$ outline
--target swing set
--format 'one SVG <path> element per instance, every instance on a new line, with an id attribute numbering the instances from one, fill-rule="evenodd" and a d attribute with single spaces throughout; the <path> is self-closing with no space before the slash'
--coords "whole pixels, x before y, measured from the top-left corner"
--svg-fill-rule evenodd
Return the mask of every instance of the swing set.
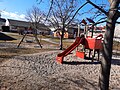
<path id="1" fill-rule="evenodd" d="M 38 45 L 40 46 L 40 48 L 42 48 L 42 46 L 41 43 L 39 41 L 38 37 L 37 37 L 37 29 L 33 29 L 30 27 L 29 29 L 25 30 L 23 37 L 22 38 L 20 41 L 18 45 L 17 48 L 19 48 L 21 44 L 24 41 L 25 37 L 29 36 L 30 39 L 28 39 L 28 40 L 26 39 L 26 42 L 33 42 L 33 36 L 35 39 Z M 29 33 L 29 31 L 32 31 L 31 33 L 32 33 L 32 35 L 27 34 Z M 31 37 L 31 38 L 30 37 Z"/>

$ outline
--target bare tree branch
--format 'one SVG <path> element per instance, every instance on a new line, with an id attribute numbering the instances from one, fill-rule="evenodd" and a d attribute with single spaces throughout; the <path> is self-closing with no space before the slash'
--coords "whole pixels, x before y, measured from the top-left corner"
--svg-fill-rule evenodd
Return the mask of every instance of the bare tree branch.
<path id="1" fill-rule="evenodd" d="M 97 22 L 99 22 L 99 21 L 107 19 L 107 17 L 102 17 L 104 18 L 100 18 Z"/>
<path id="2" fill-rule="evenodd" d="M 117 13 L 116 18 L 119 18 L 120 16 L 120 12 L 118 10 Z"/>
<path id="3" fill-rule="evenodd" d="M 112 1 L 112 0 L 108 0 L 110 4 Z"/>
<path id="4" fill-rule="evenodd" d="M 45 21 L 45 23 L 49 15 L 53 5 L 53 0 L 51 0 L 51 4 L 47 15 Z M 41 0 L 41 1 L 42 1 L 43 0 Z"/>
<path id="5" fill-rule="evenodd" d="M 59 5 L 59 1 L 56 0 L 56 1 L 58 8 L 61 18 L 61 22 L 62 21 L 64 16 L 60 3 Z"/>
<path id="6" fill-rule="evenodd" d="M 118 24 L 120 24 L 120 22 L 115 22 Z"/>
<path id="7" fill-rule="evenodd" d="M 97 9 L 101 11 L 102 12 L 107 16 L 108 13 L 103 9 L 98 6 L 89 0 L 86 1 L 89 3 Z"/>
<path id="8" fill-rule="evenodd" d="M 37 4 L 39 4 L 43 1 L 41 0 L 37 0 L 35 1 L 39 3 Z"/>
<path id="9" fill-rule="evenodd" d="M 106 22 L 106 20 L 105 20 L 103 21 L 102 21 L 94 23 L 94 25 L 100 24 Z"/>
<path id="10" fill-rule="evenodd" d="M 118 17 L 120 17 L 120 12 L 118 12 Z"/>
<path id="11" fill-rule="evenodd" d="M 29 11 L 27 11 L 26 19 L 30 21 L 31 22 L 37 22 L 38 23 L 43 22 L 44 18 L 45 18 L 45 14 L 41 11 L 40 10 L 38 7 L 33 6 L 31 10 L 30 8 Z"/>
<path id="12" fill-rule="evenodd" d="M 56 23 L 59 28 L 59 22 L 53 10 L 52 11 L 53 15 L 55 19 L 54 22 L 56 22 Z"/>
<path id="13" fill-rule="evenodd" d="M 118 7 L 118 10 L 120 10 L 120 7 Z"/>
<path id="14" fill-rule="evenodd" d="M 55 23 L 48 19 L 47 18 L 48 22 L 51 22 L 49 23 L 53 25 L 52 26 L 56 29 L 55 24 L 54 26 Z"/>
<path id="15" fill-rule="evenodd" d="M 77 9 L 77 10 L 70 21 L 66 24 L 66 26 L 70 24 L 80 9 L 82 8 L 87 4 L 89 3 L 87 2 L 85 3 Z"/>

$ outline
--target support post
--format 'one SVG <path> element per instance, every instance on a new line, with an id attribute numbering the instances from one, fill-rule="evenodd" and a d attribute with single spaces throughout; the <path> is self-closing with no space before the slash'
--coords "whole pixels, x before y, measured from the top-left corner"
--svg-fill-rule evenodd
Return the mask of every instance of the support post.
<path id="1" fill-rule="evenodd" d="M 77 37 L 80 37 L 80 25 L 78 23 L 78 32 Z"/>

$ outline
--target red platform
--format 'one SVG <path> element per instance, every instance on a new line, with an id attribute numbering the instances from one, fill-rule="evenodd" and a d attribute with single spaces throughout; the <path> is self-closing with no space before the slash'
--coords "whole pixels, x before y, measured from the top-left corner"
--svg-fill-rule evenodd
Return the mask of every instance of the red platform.
<path id="1" fill-rule="evenodd" d="M 85 48 L 88 49 L 102 49 L 102 40 L 101 39 L 91 38 L 86 38 L 85 44 Z"/>
<path id="2" fill-rule="evenodd" d="M 88 37 L 90 38 L 85 38 L 84 45 L 85 45 L 85 49 L 89 49 L 90 50 L 89 55 L 89 59 L 90 57 L 91 51 L 93 51 L 92 56 L 92 61 L 95 55 L 96 50 L 98 53 L 98 61 L 99 59 L 99 53 L 102 48 L 103 48 L 102 45 L 102 40 L 101 39 L 93 38 Z M 85 52 L 82 52 L 76 51 L 76 56 L 81 58 L 85 58 Z"/>
<path id="3" fill-rule="evenodd" d="M 85 57 L 85 52 L 77 51 L 76 52 L 76 56 L 84 59 Z"/>

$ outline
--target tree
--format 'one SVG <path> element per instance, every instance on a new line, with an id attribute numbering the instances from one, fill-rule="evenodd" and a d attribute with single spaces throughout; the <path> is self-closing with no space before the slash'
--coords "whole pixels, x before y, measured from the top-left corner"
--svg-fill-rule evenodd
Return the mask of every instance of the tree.
<path id="1" fill-rule="evenodd" d="M 104 8 L 101 8 L 103 7 L 96 5 L 98 4 L 92 3 L 94 2 L 90 0 L 86 0 L 87 2 L 85 3 L 88 3 L 92 5 L 93 7 L 97 9 L 106 16 L 107 19 L 106 24 L 106 30 L 104 38 L 103 47 L 102 53 L 103 57 L 101 61 L 101 74 L 99 79 L 100 89 L 103 90 L 108 90 L 109 88 L 109 83 L 110 71 L 111 67 L 112 51 L 113 41 L 114 33 L 115 25 L 117 21 L 117 20 L 120 16 L 120 11 L 119 13 L 120 8 L 119 3 L 120 5 L 120 0 L 108 0 L 109 3 L 108 10 L 104 10 Z M 51 0 L 53 1 L 55 0 Z M 78 13 L 77 11 L 76 13 Z M 102 20 L 101 22 L 103 22 Z"/>
<path id="2" fill-rule="evenodd" d="M 64 49 L 63 48 L 63 41 L 62 43 L 64 36 L 65 28 L 71 24 L 75 17 L 77 13 L 83 6 L 87 4 L 87 3 L 84 4 L 77 9 L 79 10 L 76 10 L 76 4 L 77 6 L 76 1 L 77 0 L 52 0 L 50 10 L 52 11 L 49 11 L 49 18 L 47 18 L 48 22 L 50 22 L 53 27 L 56 27 L 57 25 L 57 28 L 60 28 L 62 33 L 60 40 L 60 50 Z"/>
<path id="3" fill-rule="evenodd" d="M 34 6 L 33 5 L 32 9 L 27 10 L 27 13 L 26 18 L 32 25 L 32 27 L 37 29 L 38 28 L 38 24 L 41 23 L 45 22 L 44 21 L 45 15 L 43 12 L 44 11 L 41 11 L 38 7 Z"/>
<path id="4" fill-rule="evenodd" d="M 74 0 L 71 0 L 71 2 L 68 2 L 68 0 L 55 0 L 53 1 L 54 5 L 53 3 L 50 14 L 48 19 L 47 19 L 50 23 L 51 21 L 52 26 L 56 28 L 56 29 L 59 28 L 61 29 L 62 34 L 60 40 L 60 49 L 61 51 L 63 47 L 63 43 L 62 43 L 64 36 L 65 29 L 68 24 L 67 24 L 71 17 L 72 15 L 73 17 L 74 8 L 75 4 L 74 6 L 75 3 Z"/>
<path id="5" fill-rule="evenodd" d="M 42 47 L 37 37 L 37 30 L 39 26 L 39 24 L 44 22 L 45 14 L 37 7 L 33 6 L 31 10 L 30 8 L 27 12 L 26 19 L 31 23 L 31 27 L 32 27 L 34 31 L 33 30 L 35 38 L 40 47 L 42 48 Z"/>
<path id="6" fill-rule="evenodd" d="M 103 90 L 108 90 L 109 88 L 109 83 L 110 71 L 111 67 L 112 51 L 113 41 L 114 33 L 115 25 L 117 20 L 120 16 L 119 8 L 120 0 L 109 0 L 110 6 L 108 11 L 106 11 L 89 0 L 87 0 L 90 4 L 99 10 L 107 16 L 106 29 L 105 35 L 104 37 L 103 48 L 102 53 L 103 57 L 101 61 L 101 74 L 99 79 L 100 89 Z"/>

